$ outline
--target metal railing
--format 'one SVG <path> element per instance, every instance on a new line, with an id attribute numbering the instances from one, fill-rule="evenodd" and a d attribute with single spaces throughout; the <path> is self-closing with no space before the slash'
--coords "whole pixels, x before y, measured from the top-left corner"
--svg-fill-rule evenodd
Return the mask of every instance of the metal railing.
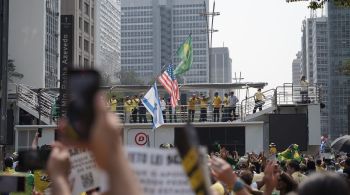
<path id="1" fill-rule="evenodd" d="M 16 89 L 17 97 L 17 101 L 22 103 L 38 116 L 39 118 L 44 117 L 48 118 L 51 124 L 52 118 L 52 106 L 56 99 L 49 94 L 43 91 L 40 91 L 36 92 L 33 90 L 23 85 L 17 85 Z"/>
<path id="2" fill-rule="evenodd" d="M 218 115 L 219 115 L 218 119 L 214 121 L 214 109 L 212 105 L 208 105 L 206 108 L 206 113 L 201 113 L 201 107 L 196 105 L 192 120 L 191 114 L 189 112 L 188 105 L 180 105 L 175 107 L 177 108 L 172 108 L 170 105 L 165 107 L 165 113 L 163 114 L 164 122 L 167 123 L 184 123 L 189 121 L 194 122 L 225 122 L 232 121 L 240 119 L 240 115 L 241 111 L 240 110 L 241 106 L 237 103 L 235 111 L 235 116 L 233 116 L 233 112 L 229 115 L 229 109 L 226 107 L 220 107 Z M 152 123 L 152 118 L 148 111 L 144 112 L 140 111 L 140 107 L 136 107 L 136 112 L 134 107 L 131 112 L 126 111 L 124 106 L 117 106 L 114 112 L 124 123 Z"/>
<path id="3" fill-rule="evenodd" d="M 290 83 L 286 83 L 282 85 L 284 86 L 279 86 L 274 89 L 272 89 L 262 92 L 264 94 L 265 98 L 262 105 L 262 111 L 272 107 L 273 108 L 277 106 L 284 105 L 310 104 L 315 103 L 320 103 L 320 90 L 318 86 L 306 86 L 294 85 Z M 254 110 L 258 112 L 257 110 L 258 105 L 255 101 L 254 95 L 243 100 L 241 104 L 241 120 L 244 121 L 248 115 L 254 114 Z"/>
<path id="4" fill-rule="evenodd" d="M 258 103 L 258 102 L 255 101 L 255 96 L 252 96 L 242 100 L 241 105 L 241 117 L 243 122 L 245 120 L 247 115 L 252 114 L 254 113 L 254 109 L 257 113 L 259 111 L 259 107 L 260 105 L 262 110 L 275 106 L 276 101 L 275 97 L 275 89 L 271 89 L 269 90 L 261 92 L 263 93 L 265 97 L 263 101 Z"/>

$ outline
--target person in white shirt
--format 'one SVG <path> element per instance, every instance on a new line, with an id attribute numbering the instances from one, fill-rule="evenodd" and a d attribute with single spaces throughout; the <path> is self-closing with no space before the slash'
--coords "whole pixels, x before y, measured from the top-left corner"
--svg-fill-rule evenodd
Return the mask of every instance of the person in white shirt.
<path id="1" fill-rule="evenodd" d="M 306 77 L 304 76 L 302 76 L 300 82 L 301 90 L 300 92 L 302 100 L 302 103 L 308 103 L 308 88 L 309 84 L 306 80 Z"/>
<path id="2" fill-rule="evenodd" d="M 164 122 L 165 124 L 166 122 L 166 106 L 167 106 L 164 98 L 165 97 L 161 98 L 160 99 L 160 106 L 162 111 Z"/>

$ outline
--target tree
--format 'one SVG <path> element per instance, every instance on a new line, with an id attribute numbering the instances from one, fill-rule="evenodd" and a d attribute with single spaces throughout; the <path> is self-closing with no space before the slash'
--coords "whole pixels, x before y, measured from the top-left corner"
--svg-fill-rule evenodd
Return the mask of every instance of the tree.
<path id="1" fill-rule="evenodd" d="M 10 82 L 14 82 L 15 79 L 21 79 L 25 76 L 23 74 L 16 72 L 16 66 L 14 64 L 15 61 L 13 59 L 9 59 L 7 65 L 8 63 L 8 79 Z"/>
<path id="2" fill-rule="evenodd" d="M 342 67 L 340 71 L 345 75 L 346 75 L 350 76 L 350 59 L 346 60 L 345 60 Z"/>
<path id="3" fill-rule="evenodd" d="M 314 1 L 316 0 L 310 0 L 310 3 L 308 7 L 309 8 L 313 10 L 315 10 L 320 9 L 324 7 L 325 3 L 329 2 L 333 2 L 336 6 L 342 7 L 346 7 L 350 8 L 350 1 L 348 0 L 320 0 Z M 288 3 L 293 2 L 302 1 L 306 1 L 304 0 L 287 0 Z"/>
<path id="4" fill-rule="evenodd" d="M 139 78 L 135 72 L 133 71 L 121 71 L 121 84 L 124 85 L 141 85 L 145 83 L 141 80 Z"/>

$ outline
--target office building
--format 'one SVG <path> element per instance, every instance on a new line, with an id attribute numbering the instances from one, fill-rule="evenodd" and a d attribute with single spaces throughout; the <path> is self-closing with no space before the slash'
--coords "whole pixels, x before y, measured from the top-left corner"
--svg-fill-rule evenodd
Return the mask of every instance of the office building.
<path id="1" fill-rule="evenodd" d="M 333 139 L 341 135 L 344 135 L 348 133 L 348 113 L 347 108 L 350 103 L 350 76 L 343 74 L 340 70 L 346 60 L 350 59 L 350 8 L 341 8 L 335 7 L 332 3 L 328 3 L 327 13 L 328 15 L 328 26 L 329 40 L 328 38 L 329 46 L 329 72 L 330 70 L 329 79 L 329 86 L 328 90 L 329 96 L 329 100 L 330 134 Z"/>
<path id="2" fill-rule="evenodd" d="M 302 75 L 302 52 L 300 51 L 296 54 L 296 58 L 293 60 L 292 65 L 292 81 L 293 85 L 299 85 L 300 83 L 300 79 Z"/>
<path id="3" fill-rule="evenodd" d="M 95 50 L 94 28 L 95 22 L 95 9 L 94 5 L 96 0 L 61 0 L 61 18 L 65 18 L 66 16 L 70 17 L 72 21 L 73 35 L 71 40 L 73 45 L 72 49 L 69 54 L 69 57 L 72 57 L 72 62 L 75 67 L 80 68 L 90 68 L 94 67 L 95 55 L 94 48 Z"/>
<path id="4" fill-rule="evenodd" d="M 23 78 L 14 82 L 26 84 L 25 85 L 34 88 L 54 88 L 58 86 L 59 64 L 59 59 L 60 55 L 59 48 L 60 24 L 60 0 L 25 0 L 9 0 L 9 11 L 9 59 L 14 60 L 14 64 L 16 67 L 16 72 L 23 74 Z"/>
<path id="5" fill-rule="evenodd" d="M 313 53 L 314 55 L 313 48 L 312 29 L 312 25 L 314 21 L 314 18 L 308 18 L 303 21 L 302 30 L 303 35 L 302 38 L 302 59 L 303 63 L 302 72 L 302 76 L 305 76 L 307 80 L 308 80 L 310 84 L 313 84 Z"/>
<path id="6" fill-rule="evenodd" d="M 210 61 L 211 59 L 210 65 L 211 63 L 210 70 L 210 80 L 209 78 L 210 83 L 232 83 L 232 60 L 230 57 L 229 53 L 229 49 L 226 47 L 219 47 L 215 48 L 210 48 Z M 227 90 L 222 90 L 214 92 L 219 92 L 219 96 L 223 96 L 226 91 L 227 94 Z"/>
<path id="7" fill-rule="evenodd" d="M 95 67 L 99 70 L 105 81 L 111 84 L 116 84 L 120 83 L 121 59 L 121 7 L 120 0 L 100 0 L 95 2 L 95 63 Z"/>
<path id="8" fill-rule="evenodd" d="M 122 53 L 122 72 L 134 71 L 138 77 L 146 83 L 153 80 L 161 71 L 163 67 L 171 63 L 176 65 L 181 61 L 176 55 L 177 49 L 186 39 L 192 33 L 193 53 L 193 64 L 192 69 L 181 78 L 179 82 L 194 83 L 209 83 L 209 58 L 208 45 L 207 22 L 207 17 L 202 14 L 208 12 L 208 0 L 122 0 Z"/>

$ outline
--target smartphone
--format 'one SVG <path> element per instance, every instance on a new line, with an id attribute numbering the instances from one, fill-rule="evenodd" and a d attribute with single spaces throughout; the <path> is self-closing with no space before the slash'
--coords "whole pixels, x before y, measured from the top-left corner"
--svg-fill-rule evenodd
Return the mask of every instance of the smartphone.
<path id="1" fill-rule="evenodd" d="M 24 192 L 25 190 L 25 177 L 23 176 L 4 175 L 3 175 L 1 176 L 0 177 L 0 193 L 20 192 Z"/>
<path id="2" fill-rule="evenodd" d="M 42 136 L 42 128 L 38 128 L 37 133 L 38 131 L 38 137 L 41 138 Z"/>
<path id="3" fill-rule="evenodd" d="M 45 169 L 46 165 L 51 153 L 51 146 L 47 145 L 41 147 L 37 150 L 23 150 L 18 152 L 18 171 L 22 172 L 26 172 L 30 170 L 40 170 Z"/>
<path id="4" fill-rule="evenodd" d="M 94 121 L 95 116 L 94 101 L 96 95 L 99 89 L 100 85 L 100 76 L 98 72 L 94 70 L 69 70 L 68 73 L 68 99 L 68 105 L 66 115 L 69 123 L 69 127 L 65 130 L 69 131 L 66 134 L 69 138 L 77 140 L 86 140 L 89 138 L 91 127 Z"/>

